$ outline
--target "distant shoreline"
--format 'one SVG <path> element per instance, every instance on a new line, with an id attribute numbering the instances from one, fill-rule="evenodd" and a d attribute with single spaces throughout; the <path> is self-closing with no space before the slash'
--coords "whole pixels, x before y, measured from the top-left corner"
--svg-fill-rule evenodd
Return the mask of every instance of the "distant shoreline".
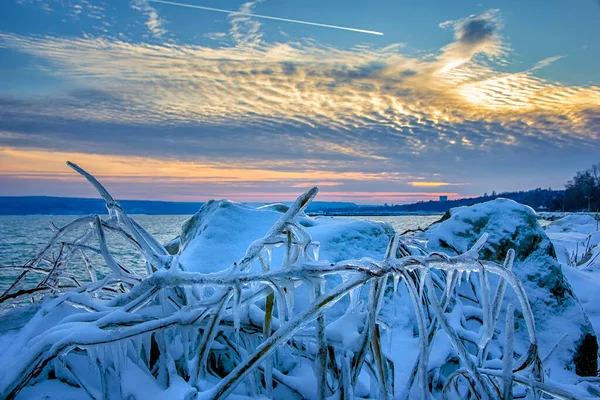
<path id="1" fill-rule="evenodd" d="M 368 212 L 369 213 L 350 212 L 346 213 L 342 212 L 326 212 L 310 213 L 310 212 L 306 214 L 312 217 L 328 216 L 331 217 L 382 217 L 405 216 L 441 216 L 445 214 L 442 212 L 402 212 L 392 213 L 388 212 L 384 213 L 380 213 Z"/>
<path id="2" fill-rule="evenodd" d="M 449 209 L 491 201 L 503 196 L 536 209 L 539 215 L 546 215 L 545 219 L 555 219 L 560 215 L 568 213 L 587 213 L 580 211 L 571 211 L 563 212 L 556 209 L 557 204 L 552 203 L 548 200 L 543 202 L 553 207 L 541 206 L 538 198 L 534 197 L 535 202 L 530 203 L 531 197 L 535 195 L 543 199 L 556 195 L 557 191 L 541 190 L 535 190 L 528 192 L 505 193 L 492 197 L 492 196 L 454 200 L 419 202 L 410 204 L 394 205 L 362 205 L 346 202 L 338 202 L 314 201 L 306 211 L 308 215 L 316 216 L 363 217 L 420 216 L 444 215 Z M 102 215 L 107 212 L 105 201 L 98 198 L 79 198 L 36 196 L 0 196 L 0 215 L 84 215 L 97 214 Z M 206 203 L 202 202 L 185 202 L 142 200 L 119 200 L 120 204 L 127 213 L 134 215 L 193 215 Z M 262 206 L 266 203 L 251 203 L 245 202 L 244 204 L 251 207 Z M 267 203 L 285 205 L 287 203 Z"/>

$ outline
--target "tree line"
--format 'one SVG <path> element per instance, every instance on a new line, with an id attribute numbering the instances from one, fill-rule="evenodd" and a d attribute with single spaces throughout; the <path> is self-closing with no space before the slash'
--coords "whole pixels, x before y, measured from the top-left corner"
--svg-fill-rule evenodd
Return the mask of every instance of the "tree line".
<path id="1" fill-rule="evenodd" d="M 570 211 L 582 210 L 587 211 L 592 211 L 596 212 L 600 210 L 600 162 L 593 165 L 589 168 L 583 171 L 577 171 L 575 176 L 565 186 L 565 193 L 564 198 L 565 210 Z"/>
<path id="2" fill-rule="evenodd" d="M 365 214 L 382 215 L 390 213 L 423 212 L 441 213 L 455 207 L 472 205 L 500 198 L 507 198 L 529 206 L 538 211 L 552 211 L 556 212 L 565 211 L 571 212 L 578 211 L 587 211 L 596 212 L 600 211 L 600 162 L 583 171 L 577 171 L 573 179 L 568 181 L 564 190 L 557 190 L 538 188 L 526 191 L 518 191 L 497 193 L 493 190 L 490 196 L 486 193 L 482 196 L 442 201 L 433 200 L 407 204 L 375 206 L 359 206 L 339 208 L 331 208 L 325 211 L 330 214 Z"/>

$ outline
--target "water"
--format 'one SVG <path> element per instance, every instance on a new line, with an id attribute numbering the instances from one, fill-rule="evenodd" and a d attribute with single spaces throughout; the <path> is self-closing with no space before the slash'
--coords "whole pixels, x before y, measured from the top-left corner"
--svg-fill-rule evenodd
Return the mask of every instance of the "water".
<path id="1" fill-rule="evenodd" d="M 441 213 L 440 215 L 415 215 L 393 216 L 363 216 L 341 217 L 339 218 L 349 218 L 387 222 L 391 224 L 397 233 L 401 234 L 408 230 L 424 229 L 434 222 L 438 221 L 442 217 Z"/>
<path id="2" fill-rule="evenodd" d="M 79 217 L 77 216 L 0 216 L 0 266 L 8 266 L 23 265 L 33 258 L 48 244 L 54 233 L 50 224 L 60 227 Z M 190 216 L 186 215 L 132 215 L 133 218 L 162 243 L 169 241 L 179 235 L 181 224 Z M 108 232 L 107 241 L 113 255 L 125 265 L 139 273 L 145 273 L 145 266 L 142 259 L 136 251 L 120 237 L 115 234 Z M 439 219 L 440 215 L 417 216 L 379 216 L 367 217 L 363 216 L 351 218 L 389 222 L 397 232 L 401 233 L 409 229 L 425 228 L 431 223 Z M 12 283 L 17 275 L 14 269 L 0 268 L 0 295 Z M 69 267 L 80 280 L 87 281 L 89 277 L 82 261 L 76 257 Z M 35 274 L 29 274 L 24 284 L 33 285 L 39 282 L 41 275 Z M 96 265 L 103 265 L 103 260 L 98 256 L 91 255 L 90 260 Z M 62 240 L 68 241 L 77 237 L 73 235 Z"/>

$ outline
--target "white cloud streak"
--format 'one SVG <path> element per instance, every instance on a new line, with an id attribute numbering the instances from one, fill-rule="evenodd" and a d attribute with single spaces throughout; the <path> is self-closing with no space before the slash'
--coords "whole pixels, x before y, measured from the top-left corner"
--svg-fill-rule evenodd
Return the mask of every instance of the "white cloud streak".
<path id="1" fill-rule="evenodd" d="M 164 20 L 160 18 L 160 17 L 156 9 L 149 4 L 149 0 L 132 0 L 131 5 L 132 8 L 143 13 L 146 18 L 145 27 L 151 32 L 154 37 L 161 38 L 167 31 L 164 27 Z"/>

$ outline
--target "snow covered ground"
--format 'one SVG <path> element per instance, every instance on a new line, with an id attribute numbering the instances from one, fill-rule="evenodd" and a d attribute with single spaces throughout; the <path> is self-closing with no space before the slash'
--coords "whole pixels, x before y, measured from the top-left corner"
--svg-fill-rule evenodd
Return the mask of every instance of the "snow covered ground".
<path id="1" fill-rule="evenodd" d="M 595 397 L 600 389 L 576 375 L 596 375 L 598 358 L 595 332 L 600 328 L 600 302 L 594 300 L 600 286 L 598 230 L 590 216 L 567 216 L 542 229 L 531 208 L 503 199 L 453 210 L 423 233 L 399 238 L 390 224 L 350 219 L 308 218 L 303 211 L 318 191 L 311 188 L 290 207 L 279 205 L 257 209 L 225 200 L 209 202 L 184 224 L 178 238 L 165 247 L 128 216 L 97 181 L 76 167 L 102 194 L 111 212 L 107 218 L 85 217 L 58 231 L 53 243 L 28 268 L 42 276 L 38 291 L 24 293 L 36 297 L 36 308 L 17 308 L 3 315 L 3 329 L 0 335 L 0 398 L 173 398 L 177 399 L 256 398 L 442 398 L 444 393 L 452 399 L 476 396 L 484 398 L 538 397 L 541 392 L 563 399 Z M 137 274 L 112 255 L 106 245 L 104 231 L 122 234 L 146 260 L 148 275 Z M 101 255 L 109 275 L 98 275 L 92 264 L 88 266 L 93 283 L 74 287 L 67 266 L 69 257 L 79 257 L 86 251 Z M 61 242 L 61 235 L 66 231 L 78 233 L 72 243 Z M 16 289 L 8 293 L 15 298 L 24 296 Z"/>
<path id="2" fill-rule="evenodd" d="M 553 222 L 546 227 L 546 232 L 554 244 L 557 257 L 561 264 L 563 271 L 591 322 L 596 332 L 600 332 L 600 238 L 599 221 L 590 215 L 567 215 L 562 218 Z"/>

